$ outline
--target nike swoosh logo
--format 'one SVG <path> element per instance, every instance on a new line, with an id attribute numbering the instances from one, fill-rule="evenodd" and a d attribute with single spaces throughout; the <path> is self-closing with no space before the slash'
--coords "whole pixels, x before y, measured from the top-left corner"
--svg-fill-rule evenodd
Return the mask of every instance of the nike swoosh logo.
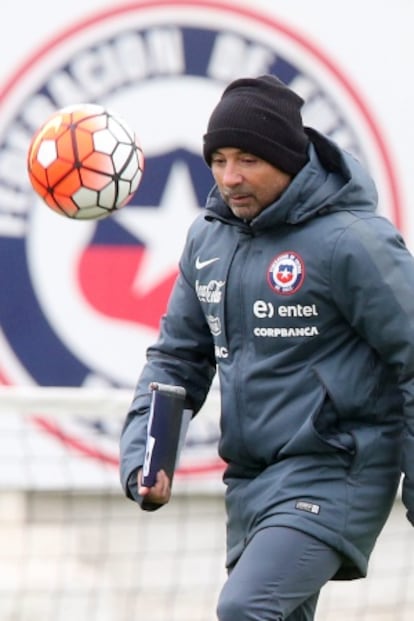
<path id="1" fill-rule="evenodd" d="M 215 257 L 207 260 L 201 261 L 199 257 L 197 257 L 196 260 L 195 265 L 196 269 L 201 269 L 219 260 L 219 257 Z"/>

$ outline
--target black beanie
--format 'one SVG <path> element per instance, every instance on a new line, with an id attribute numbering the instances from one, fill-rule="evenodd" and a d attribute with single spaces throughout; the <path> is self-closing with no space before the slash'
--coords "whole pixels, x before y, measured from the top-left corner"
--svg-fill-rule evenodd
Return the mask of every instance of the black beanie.
<path id="1" fill-rule="evenodd" d="M 213 152 L 218 149 L 229 147 L 237 148 L 257 156 L 285 172 L 294 175 L 304 166 L 308 159 L 307 154 L 308 138 L 304 130 L 300 111 L 303 104 L 303 99 L 272 74 L 255 78 L 238 79 L 229 84 L 223 93 L 221 99 L 213 111 L 208 124 L 207 132 L 204 136 L 203 152 L 206 162 L 210 166 Z"/>

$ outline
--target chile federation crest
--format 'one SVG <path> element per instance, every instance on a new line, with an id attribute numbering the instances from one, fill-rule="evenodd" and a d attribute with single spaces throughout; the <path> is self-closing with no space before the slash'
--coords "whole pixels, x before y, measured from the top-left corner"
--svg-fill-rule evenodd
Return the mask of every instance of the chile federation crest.
<path id="1" fill-rule="evenodd" d="M 293 252 L 286 252 L 276 256 L 272 261 L 269 267 L 267 276 L 269 284 L 273 291 L 282 295 L 290 295 L 298 291 L 304 282 L 305 274 L 305 268 L 302 258 L 297 254 Z"/>

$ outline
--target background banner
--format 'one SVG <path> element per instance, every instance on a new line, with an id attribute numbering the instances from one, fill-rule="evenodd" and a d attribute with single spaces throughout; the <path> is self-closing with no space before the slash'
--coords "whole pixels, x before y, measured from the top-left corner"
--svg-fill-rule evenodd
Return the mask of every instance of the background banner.
<path id="1" fill-rule="evenodd" d="M 380 210 L 401 229 L 410 247 L 414 248 L 414 218 L 410 203 L 413 192 L 412 157 L 411 66 L 414 44 L 411 31 L 414 4 L 401 0 L 329 3 L 323 0 L 222 1 L 218 0 L 146 0 L 127 3 L 96 0 L 61 3 L 43 0 L 34 3 L 14 0 L 0 22 L 0 366 L 0 384 L 7 385 L 130 389 L 131 393 L 144 359 L 146 347 L 154 340 L 177 270 L 177 265 L 187 229 L 201 209 L 213 179 L 201 156 L 201 140 L 211 111 L 229 80 L 248 75 L 274 73 L 305 97 L 304 122 L 328 134 L 364 162 L 376 180 L 380 196 Z M 100 222 L 72 222 L 50 211 L 33 193 L 26 172 L 27 147 L 34 132 L 55 109 L 81 102 L 99 103 L 121 114 L 136 131 L 146 156 L 143 179 L 133 200 L 118 213 Z M 28 424 L 34 434 L 53 435 L 46 422 L 32 418 Z M 117 432 L 104 438 L 114 443 L 109 453 L 116 460 Z M 81 428 L 63 422 L 77 438 Z M 83 435 L 91 446 L 90 427 L 84 425 Z"/>
<path id="2" fill-rule="evenodd" d="M 65 3 L 62 7 L 44 0 L 35 6 L 16 0 L 0 25 L 0 257 L 2 268 L 0 272 L 0 377 L 3 384 L 82 386 L 100 385 L 133 387 L 147 347 L 153 340 L 175 276 L 186 230 L 203 205 L 211 183 L 211 174 L 201 158 L 201 140 L 209 115 L 226 84 L 238 76 L 274 72 L 305 97 L 304 121 L 332 136 L 366 163 L 378 183 L 381 210 L 401 228 L 411 245 L 413 241 L 409 194 L 414 182 L 410 173 L 412 127 L 407 80 L 410 54 L 407 26 L 410 20 L 411 3 L 399 1 L 393 3 L 351 2 L 336 7 L 320 1 L 262 2 L 251 3 L 210 0 L 177 1 L 157 0 L 124 4 L 111 2 Z M 132 202 L 119 213 L 101 222 L 71 222 L 47 209 L 33 193 L 26 174 L 26 149 L 35 129 L 57 108 L 86 101 L 112 107 L 134 128 L 142 144 L 146 159 L 143 180 Z"/>

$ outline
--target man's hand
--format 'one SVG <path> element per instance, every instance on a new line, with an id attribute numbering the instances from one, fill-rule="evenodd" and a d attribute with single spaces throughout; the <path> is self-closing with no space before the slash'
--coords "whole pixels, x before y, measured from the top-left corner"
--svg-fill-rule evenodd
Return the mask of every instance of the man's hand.
<path id="1" fill-rule="evenodd" d="M 138 492 L 141 496 L 145 497 L 147 501 L 153 503 L 161 505 L 168 503 L 171 495 L 171 488 L 170 481 L 164 470 L 160 470 L 157 474 L 155 486 L 148 487 L 141 485 L 142 473 L 142 469 L 140 469 L 137 474 Z"/>

